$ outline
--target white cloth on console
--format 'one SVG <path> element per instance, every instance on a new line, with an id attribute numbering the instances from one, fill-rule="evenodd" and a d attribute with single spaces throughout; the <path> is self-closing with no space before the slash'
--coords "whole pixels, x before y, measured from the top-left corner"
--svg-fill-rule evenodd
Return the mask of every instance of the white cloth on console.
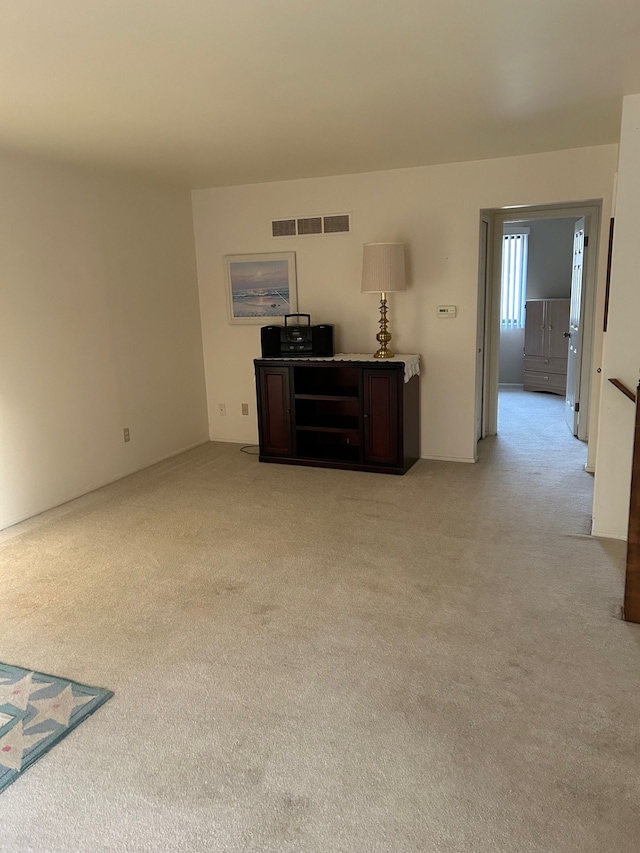
<path id="1" fill-rule="evenodd" d="M 324 361 L 352 361 L 365 362 L 370 361 L 379 364 L 390 362 L 400 362 L 404 363 L 404 381 L 408 382 L 413 376 L 420 375 L 420 356 L 416 354 L 396 354 L 393 358 L 379 359 L 370 354 L 339 353 L 331 357 L 297 357 L 301 360 Z"/>

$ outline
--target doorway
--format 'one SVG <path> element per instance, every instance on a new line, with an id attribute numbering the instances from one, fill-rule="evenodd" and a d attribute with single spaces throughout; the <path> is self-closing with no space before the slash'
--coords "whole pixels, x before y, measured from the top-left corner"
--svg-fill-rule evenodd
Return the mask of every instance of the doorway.
<path id="1" fill-rule="evenodd" d="M 524 328 L 516 328 L 520 324 L 512 321 L 510 328 L 504 328 L 501 317 L 503 243 L 505 232 L 535 234 L 539 252 L 527 277 L 527 299 L 564 299 L 571 298 L 574 261 L 567 258 L 565 268 L 553 273 L 554 246 L 573 238 L 576 223 L 583 218 L 585 247 L 581 259 L 584 264 L 582 279 L 582 293 L 577 315 L 578 323 L 570 345 L 575 349 L 573 393 L 566 396 L 565 405 L 576 406 L 575 434 L 584 441 L 588 441 L 588 433 L 598 245 L 602 202 L 595 200 L 546 206 L 521 206 L 480 211 L 479 297 L 476 390 L 476 438 L 481 438 L 498 433 L 498 401 L 500 381 L 517 386 L 524 377 L 524 361 L 520 359 L 524 342 Z"/>

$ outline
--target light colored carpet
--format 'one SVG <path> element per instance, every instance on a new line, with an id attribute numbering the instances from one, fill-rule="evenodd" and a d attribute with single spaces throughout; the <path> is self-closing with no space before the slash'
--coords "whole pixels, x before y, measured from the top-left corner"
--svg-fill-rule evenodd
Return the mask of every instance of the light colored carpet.
<path id="1" fill-rule="evenodd" d="M 483 441 L 478 465 L 420 462 L 403 477 L 261 464 L 232 445 L 208 444 L 5 532 L 0 539 L 1 606 L 0 659 L 114 689 L 114 698 L 0 796 L 0 847 L 4 853 L 100 851 L 374 853 L 637 853 L 640 834 L 640 628 L 619 621 L 625 545 L 588 538 L 592 478 L 584 471 L 585 447 L 570 436 L 562 421 L 562 399 L 510 390 L 501 397 L 500 437 Z"/>

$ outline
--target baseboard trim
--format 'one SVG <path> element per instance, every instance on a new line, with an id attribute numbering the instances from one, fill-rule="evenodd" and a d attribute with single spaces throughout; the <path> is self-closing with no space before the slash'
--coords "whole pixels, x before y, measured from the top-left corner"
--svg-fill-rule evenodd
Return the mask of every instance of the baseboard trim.
<path id="1" fill-rule="evenodd" d="M 242 445 L 254 445 L 258 446 L 258 437 L 250 440 L 243 440 L 223 438 L 216 438 L 212 437 L 208 440 L 215 443 L 224 443 Z"/>
<path id="2" fill-rule="evenodd" d="M 459 463 L 475 463 L 478 461 L 478 457 L 458 457 L 438 456 L 432 455 L 434 456 L 420 456 L 420 459 L 428 460 L 433 461 L 454 462 Z"/>
<path id="3" fill-rule="evenodd" d="M 620 532 L 602 531 L 597 531 L 592 528 L 591 536 L 595 538 L 599 538 L 615 540 L 620 541 L 627 541 L 627 534 L 621 534 Z"/>

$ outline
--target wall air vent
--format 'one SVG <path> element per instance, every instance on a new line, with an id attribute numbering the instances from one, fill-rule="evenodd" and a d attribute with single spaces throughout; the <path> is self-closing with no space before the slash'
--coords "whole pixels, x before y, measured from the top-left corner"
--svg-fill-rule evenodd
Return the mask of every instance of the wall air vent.
<path id="1" fill-rule="evenodd" d="M 324 233 L 346 233 L 350 232 L 350 218 L 349 214 L 341 214 L 339 215 L 325 216 L 323 221 L 324 227 Z"/>
<path id="2" fill-rule="evenodd" d="M 350 214 L 333 214 L 320 216 L 321 215 L 271 220 L 272 234 L 273 238 L 347 233 L 351 233 L 351 223 Z"/>
<path id="3" fill-rule="evenodd" d="M 322 232 L 322 217 L 309 217 L 307 218 L 302 218 L 297 220 L 298 235 L 321 234 Z"/>
<path id="4" fill-rule="evenodd" d="M 272 237 L 296 236 L 296 219 L 285 219 L 283 220 L 276 220 L 272 221 Z"/>

